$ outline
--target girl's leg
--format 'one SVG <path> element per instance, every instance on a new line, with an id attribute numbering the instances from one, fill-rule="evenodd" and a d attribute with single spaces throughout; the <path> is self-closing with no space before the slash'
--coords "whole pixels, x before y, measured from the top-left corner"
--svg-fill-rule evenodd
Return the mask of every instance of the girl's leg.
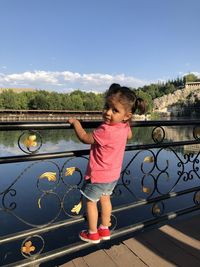
<path id="1" fill-rule="evenodd" d="M 97 203 L 92 201 L 88 199 L 86 201 L 87 217 L 88 221 L 89 231 L 90 232 L 96 233 L 97 231 L 98 214 Z"/>
<path id="2" fill-rule="evenodd" d="M 111 214 L 112 210 L 112 206 L 110 198 L 110 195 L 102 195 L 100 199 L 101 211 L 101 224 L 104 226 L 108 226 L 109 228 L 110 224 Z"/>
<path id="3" fill-rule="evenodd" d="M 89 229 L 88 231 L 86 230 L 81 231 L 79 235 L 80 239 L 86 242 L 97 244 L 99 243 L 101 239 L 98 232 L 97 228 L 98 214 L 97 203 L 88 199 L 86 200 L 86 204 L 88 223 Z"/>

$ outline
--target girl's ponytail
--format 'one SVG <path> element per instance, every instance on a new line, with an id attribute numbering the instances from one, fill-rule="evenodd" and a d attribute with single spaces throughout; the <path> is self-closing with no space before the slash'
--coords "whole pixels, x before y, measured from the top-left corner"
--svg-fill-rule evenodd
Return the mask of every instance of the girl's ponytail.
<path id="1" fill-rule="evenodd" d="M 132 110 L 133 114 L 134 114 L 136 110 L 139 110 L 139 114 L 144 114 L 146 111 L 146 107 L 147 109 L 146 103 L 142 98 L 138 97 L 136 97 L 135 105 L 134 105 Z"/>

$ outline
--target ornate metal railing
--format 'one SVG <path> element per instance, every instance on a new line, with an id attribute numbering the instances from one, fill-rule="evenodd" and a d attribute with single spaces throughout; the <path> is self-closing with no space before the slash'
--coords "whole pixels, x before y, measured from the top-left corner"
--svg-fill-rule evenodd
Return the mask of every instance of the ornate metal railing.
<path id="1" fill-rule="evenodd" d="M 16 155 L 0 157 L 1 174 L 0 181 L 0 247 L 0 266 L 29 266 L 51 261 L 81 249 L 88 248 L 90 244 L 79 241 L 78 233 L 85 225 L 85 203 L 80 202 L 81 198 L 79 190 L 83 184 L 83 178 L 88 159 L 89 149 L 67 151 L 67 150 L 49 153 L 42 151 L 44 145 L 43 130 L 65 129 L 67 131 L 72 127 L 68 124 L 63 122 L 45 123 L 32 122 L 27 123 L 0 123 L 0 130 L 7 134 L 11 131 L 17 131 L 17 151 Z M 140 144 L 141 132 L 135 134 L 137 144 L 129 143 L 126 148 L 125 157 L 120 179 L 112 197 L 113 211 L 111 220 L 112 238 L 124 237 L 134 232 L 159 223 L 163 223 L 178 216 L 198 212 L 200 208 L 200 171 L 199 167 L 200 147 L 200 120 L 191 121 L 154 121 L 134 122 L 132 126 L 135 130 L 139 129 L 148 136 L 148 143 Z M 90 128 L 98 126 L 100 122 L 83 122 L 85 127 Z M 180 134 L 187 129 L 187 135 Z"/>

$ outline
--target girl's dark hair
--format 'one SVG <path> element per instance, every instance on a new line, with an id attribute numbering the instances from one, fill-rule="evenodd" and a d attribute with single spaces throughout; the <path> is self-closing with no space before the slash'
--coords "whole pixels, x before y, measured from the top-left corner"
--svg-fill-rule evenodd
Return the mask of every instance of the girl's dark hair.
<path id="1" fill-rule="evenodd" d="M 106 93 L 106 99 L 107 99 L 114 95 L 118 95 L 119 99 L 120 102 L 129 106 L 131 110 L 132 113 L 134 114 L 136 110 L 140 110 L 139 111 L 140 114 L 144 114 L 146 111 L 146 104 L 144 100 L 136 95 L 134 91 L 133 92 L 130 88 L 123 86 L 118 85 L 120 84 L 113 83 L 109 88 L 107 92 Z"/>

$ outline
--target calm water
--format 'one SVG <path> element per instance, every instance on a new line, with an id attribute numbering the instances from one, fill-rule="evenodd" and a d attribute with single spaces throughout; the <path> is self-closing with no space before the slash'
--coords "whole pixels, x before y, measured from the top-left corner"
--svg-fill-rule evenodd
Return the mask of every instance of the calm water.
<path id="1" fill-rule="evenodd" d="M 40 153 L 47 153 L 64 151 L 79 150 L 89 148 L 89 146 L 81 143 L 79 141 L 75 135 L 74 131 L 70 129 L 65 130 L 40 130 L 39 132 L 42 137 L 42 145 L 40 149 Z M 2 157 L 9 156 L 25 154 L 18 148 L 18 139 L 22 132 L 20 131 L 0 131 L 0 156 Z M 186 127 L 188 128 L 182 127 L 165 127 L 166 135 L 165 141 L 170 141 L 191 140 L 192 138 L 192 127 Z M 151 136 L 153 127 L 145 128 L 139 128 L 135 127 L 133 130 L 133 139 L 129 141 L 129 144 L 145 144 L 154 143 Z"/>
<path id="2" fill-rule="evenodd" d="M 78 167 L 83 175 L 87 165 L 87 157 L 85 158 L 66 158 L 36 162 L 5 164 L 0 164 L 0 198 L 1 204 L 0 208 L 0 236 L 2 236 L 47 223 L 70 219 L 71 213 L 71 209 L 74 204 L 78 203 L 80 195 L 78 187 L 81 187 L 82 183 L 80 172 L 76 172 L 71 176 L 64 176 L 63 180 L 58 178 L 60 172 L 64 175 L 66 168 L 73 167 Z M 186 182 L 183 175 L 190 172 L 195 167 L 192 162 L 187 160 L 184 155 L 190 153 L 197 153 L 199 150 L 198 144 L 194 146 L 185 146 L 177 148 L 173 151 L 169 149 L 165 150 L 151 149 L 153 150 L 126 152 L 122 169 L 125 169 L 128 163 L 134 158 L 122 180 L 121 178 L 112 199 L 114 207 L 131 203 L 135 201 L 152 197 L 167 193 L 172 190 L 176 191 L 200 185 L 199 172 Z M 77 150 L 89 148 L 89 146 L 80 143 L 75 135 L 73 130 L 44 130 L 40 132 L 42 139 L 42 145 L 40 149 L 40 153 L 46 153 Z M 77 241 L 77 232 L 86 226 L 82 223 L 50 233 L 46 237 L 49 249 L 51 249 L 73 242 Z M 18 155 L 24 155 L 17 145 L 21 131 L 2 131 L 0 134 L 0 157 Z M 151 208 L 148 206 L 144 206 L 133 209 L 134 210 L 116 214 L 118 228 L 152 218 Z M 188 127 L 167 127 L 165 141 L 169 141 L 192 140 L 192 128 Z M 151 136 L 152 128 L 137 128 L 133 129 L 133 139 L 128 142 L 132 144 L 144 144 L 153 143 Z M 174 199 L 169 200 L 165 205 L 165 213 L 175 210 L 194 205 L 192 195 L 187 196 L 179 197 L 174 203 Z M 10 244 L 3 246 L 0 252 L 0 263 L 6 264 L 15 259 L 19 258 L 18 251 L 13 249 L 17 244 L 8 243 Z M 47 171 L 56 173 L 57 181 L 49 181 L 46 179 L 39 179 L 40 175 Z M 145 163 L 144 159 L 153 155 L 158 155 L 157 166 L 151 170 L 154 163 L 150 162 Z M 11 212 L 4 212 L 1 209 L 7 207 Z M 64 210 L 59 209 L 62 201 Z M 155 180 L 156 178 L 157 191 L 155 190 Z M 9 189 L 12 189 L 7 193 L 4 191 Z M 39 199 L 41 207 L 39 208 Z"/>

